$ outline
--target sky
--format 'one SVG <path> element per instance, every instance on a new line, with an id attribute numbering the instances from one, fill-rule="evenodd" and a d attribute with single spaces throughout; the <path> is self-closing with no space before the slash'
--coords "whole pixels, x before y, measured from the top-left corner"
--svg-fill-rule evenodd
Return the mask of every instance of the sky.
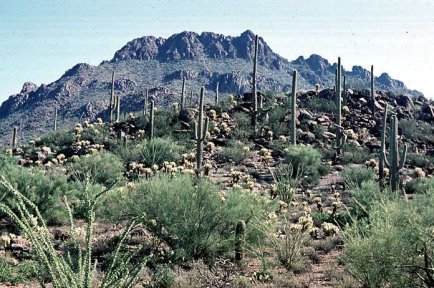
<path id="1" fill-rule="evenodd" d="M 249 29 L 263 37 L 273 51 L 291 61 L 302 55 L 306 58 L 312 54 L 318 54 L 334 63 L 340 55 L 344 68 L 350 70 L 353 65 L 360 65 L 368 69 L 373 64 L 376 77 L 385 71 L 393 78 L 401 80 L 410 88 L 419 90 L 430 98 L 434 97 L 434 0 L 278 0 L 274 1 L 260 0 L 192 0 L 188 1 L 150 0 L 51 0 L 0 0 L 0 102 L 20 91 L 24 82 L 31 81 L 38 85 L 54 82 L 67 70 L 79 62 L 97 65 L 112 58 L 115 52 L 132 39 L 150 35 L 166 38 L 173 34 L 185 31 L 203 32 L 208 31 L 227 35 L 236 36 Z"/>

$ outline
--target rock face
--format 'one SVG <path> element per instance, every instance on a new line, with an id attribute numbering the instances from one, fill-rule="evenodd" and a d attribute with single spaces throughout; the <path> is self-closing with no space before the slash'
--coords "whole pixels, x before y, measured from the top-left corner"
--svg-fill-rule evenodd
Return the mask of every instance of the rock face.
<path id="1" fill-rule="evenodd" d="M 252 69 L 255 34 L 248 30 L 236 37 L 208 32 L 198 34 L 194 32 L 184 32 L 172 35 L 168 39 L 146 36 L 132 40 L 114 54 L 113 58 L 96 66 L 80 63 L 68 70 L 56 81 L 47 85 L 38 86 L 29 82 L 25 83 L 20 93 L 11 96 L 0 106 L 0 143 L 9 143 L 13 126 L 19 126 L 19 134 L 23 140 L 40 135 L 51 129 L 55 106 L 58 111 L 58 128 L 70 127 L 77 122 L 96 117 L 107 119 L 106 111 L 109 104 L 112 71 L 116 71 L 115 86 L 115 94 L 121 96 L 121 113 L 140 111 L 143 106 L 144 91 L 148 90 L 151 97 L 155 98 L 157 105 L 167 105 L 180 99 L 182 77 L 187 79 L 186 87 L 187 97 L 193 96 L 190 103 L 195 103 L 201 86 L 207 88 L 206 97 L 212 98 L 218 83 L 220 93 L 242 93 L 251 91 Z M 294 69 L 299 71 L 299 89 L 313 90 L 316 83 L 320 84 L 321 89 L 334 86 L 334 73 L 336 65 L 318 55 L 312 55 L 306 59 L 302 56 L 291 62 L 272 51 L 263 38 L 259 37 L 258 58 L 258 76 L 257 83 L 258 91 L 288 92 L 291 87 L 291 76 Z M 385 73 L 376 78 L 376 89 L 381 90 L 390 90 L 396 94 L 422 96 L 419 92 L 407 89 L 403 83 L 392 79 Z M 347 86 L 358 90 L 369 88 L 370 72 L 360 66 L 356 66 L 350 71 L 343 71 L 348 79 Z M 92 114 L 85 113 L 88 106 L 92 106 Z"/>

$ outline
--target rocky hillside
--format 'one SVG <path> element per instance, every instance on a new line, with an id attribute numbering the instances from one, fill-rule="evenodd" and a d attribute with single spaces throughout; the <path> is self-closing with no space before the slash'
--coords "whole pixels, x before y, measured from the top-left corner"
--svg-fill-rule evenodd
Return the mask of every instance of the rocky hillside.
<path id="1" fill-rule="evenodd" d="M 20 93 L 11 96 L 0 106 L 0 142 L 5 145 L 9 145 L 13 126 L 19 126 L 19 135 L 22 141 L 44 133 L 53 126 L 54 108 L 58 108 L 58 126 L 69 127 L 79 121 L 100 117 L 107 118 L 105 111 L 109 103 L 112 70 L 116 71 L 115 93 L 121 96 L 122 102 L 121 108 L 123 112 L 140 111 L 143 103 L 143 93 L 147 88 L 155 98 L 159 106 L 179 100 L 182 76 L 187 78 L 187 92 L 197 94 L 201 85 L 205 86 L 210 97 L 218 82 L 220 93 L 242 93 L 251 89 L 251 74 L 254 49 L 254 32 L 246 31 L 239 36 L 234 37 L 206 32 L 199 34 L 192 32 L 184 32 L 173 35 L 167 39 L 148 36 L 132 40 L 116 52 L 112 60 L 103 62 L 97 66 L 78 64 L 67 71 L 56 81 L 47 85 L 38 86 L 30 82 L 25 83 Z M 323 87 L 332 87 L 334 83 L 334 72 L 337 64 L 330 62 L 318 55 L 312 55 L 306 60 L 303 56 L 291 62 L 273 52 L 264 40 L 260 38 L 258 55 L 258 86 L 261 91 L 287 92 L 290 88 L 290 75 L 295 68 L 300 72 L 299 87 L 303 89 L 312 89 L 317 82 Z M 421 97 L 421 92 L 409 89 L 400 81 L 392 79 L 385 73 L 376 78 L 376 89 L 390 91 L 396 94 L 408 94 Z M 343 71 L 348 79 L 348 87 L 354 89 L 369 88 L 370 72 L 359 66 L 354 66 L 351 71 Z"/>

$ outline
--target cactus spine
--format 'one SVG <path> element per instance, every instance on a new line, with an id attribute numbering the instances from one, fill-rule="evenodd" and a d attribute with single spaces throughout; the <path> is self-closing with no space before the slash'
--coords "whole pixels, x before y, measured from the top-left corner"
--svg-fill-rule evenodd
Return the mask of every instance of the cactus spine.
<path id="1" fill-rule="evenodd" d="M 55 107 L 54 116 L 54 126 L 53 128 L 55 132 L 57 129 L 57 117 L 58 113 L 57 106 Z"/>
<path id="2" fill-rule="evenodd" d="M 219 102 L 219 83 L 218 81 L 216 85 L 215 98 L 215 105 L 217 106 Z"/>
<path id="3" fill-rule="evenodd" d="M 115 107 L 116 107 L 116 99 L 114 93 L 114 87 L 115 71 L 113 71 L 112 74 L 111 94 L 110 99 L 110 108 L 109 106 L 110 112 L 110 123 L 112 123 L 113 119 L 113 115 Z"/>
<path id="4" fill-rule="evenodd" d="M 254 126 L 256 131 L 256 129 L 258 116 L 258 105 L 256 81 L 257 71 L 257 64 L 258 44 L 259 40 L 258 35 L 256 35 L 255 40 L 254 54 L 253 73 L 252 87 L 253 107 L 252 116 L 251 123 L 252 121 L 252 126 Z"/>
<path id="5" fill-rule="evenodd" d="M 16 126 L 15 125 L 13 130 L 12 145 L 12 149 L 16 149 L 18 144 L 17 137 L 18 131 L 18 127 Z"/>
<path id="6" fill-rule="evenodd" d="M 180 105 L 180 109 L 183 110 L 185 107 L 185 85 L 186 79 L 187 78 L 183 77 L 182 86 L 181 101 Z"/>
<path id="7" fill-rule="evenodd" d="M 391 154 L 390 163 L 387 159 L 385 151 L 382 151 L 382 156 L 385 165 L 389 168 L 390 172 L 390 177 L 391 187 L 392 191 L 397 191 L 399 188 L 399 170 L 402 169 L 405 163 L 407 154 L 407 145 L 404 145 L 404 150 L 400 158 L 399 156 L 398 137 L 398 121 L 396 115 L 392 115 L 391 118 L 390 153 Z"/>
<path id="8" fill-rule="evenodd" d="M 380 187 L 382 190 L 385 186 L 385 175 L 384 168 L 385 166 L 384 159 L 383 155 L 385 155 L 386 145 L 385 147 L 385 142 L 387 126 L 387 122 L 388 104 L 386 104 L 386 105 L 383 117 L 383 124 L 381 138 L 381 145 L 379 159 L 379 181 Z"/>
<path id="9" fill-rule="evenodd" d="M 237 262 L 242 261 L 244 254 L 244 246 L 246 231 L 246 226 L 245 221 L 241 220 L 239 220 L 236 226 L 235 241 L 235 259 Z"/>
<path id="10" fill-rule="evenodd" d="M 194 122 L 194 135 L 196 142 L 196 170 L 197 176 L 201 176 L 202 163 L 203 147 L 203 143 L 206 138 L 207 130 L 208 132 L 209 119 L 207 116 L 205 119 L 205 125 L 204 123 L 204 87 L 202 86 L 201 88 L 199 102 L 199 111 L 198 120 Z"/>
<path id="11" fill-rule="evenodd" d="M 150 126 L 149 137 L 151 140 L 154 136 L 154 122 L 155 108 L 155 104 L 154 100 L 151 100 L 150 111 L 150 118 L 149 124 Z"/>
<path id="12" fill-rule="evenodd" d="M 347 138 L 347 136 L 343 133 L 342 120 L 342 112 L 341 85 L 341 59 L 342 58 L 338 57 L 338 65 L 336 75 L 336 89 L 335 96 L 336 94 L 337 111 L 337 121 L 336 125 L 338 130 L 336 134 L 336 146 L 334 147 L 336 150 L 336 155 L 338 156 L 342 154 L 342 150 L 346 142 Z"/>
<path id="13" fill-rule="evenodd" d="M 370 89 L 371 103 L 371 107 L 372 115 L 374 118 L 375 114 L 375 99 L 374 82 L 374 75 L 373 73 L 374 67 L 375 66 L 371 65 L 371 85 Z"/>
<path id="14" fill-rule="evenodd" d="M 290 105 L 291 113 L 291 120 L 290 135 L 291 143 L 296 146 L 296 101 L 297 81 L 297 71 L 295 70 L 293 71 L 292 92 L 291 101 Z"/>

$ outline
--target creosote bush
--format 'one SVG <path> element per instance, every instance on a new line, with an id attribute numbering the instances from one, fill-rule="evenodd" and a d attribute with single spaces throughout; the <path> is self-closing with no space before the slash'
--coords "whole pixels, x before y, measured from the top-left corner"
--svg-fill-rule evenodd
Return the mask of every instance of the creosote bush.
<path id="1" fill-rule="evenodd" d="M 388 199 L 373 200 L 369 210 L 369 222 L 365 219 L 359 220 L 346 230 L 344 239 L 345 247 L 343 260 L 349 272 L 362 283 L 364 287 L 432 287 L 432 277 L 434 277 L 434 234 L 431 226 L 434 221 L 434 188 L 430 187 L 427 191 L 423 191 L 426 195 L 417 195 L 412 201 L 406 201 L 397 197 Z"/>
<path id="2" fill-rule="evenodd" d="M 205 179 L 197 180 L 188 175 L 179 175 L 172 177 L 165 175 L 158 175 L 149 181 L 144 180 L 137 183 L 135 189 L 116 194 L 108 198 L 100 214 L 119 220 L 128 215 L 141 215 L 145 213 L 148 221 L 144 223 L 154 234 L 168 243 L 175 253 L 173 257 L 175 261 L 186 259 L 196 259 L 200 258 L 211 260 L 218 255 L 234 250 L 234 233 L 236 224 L 240 219 L 247 222 L 247 234 L 246 241 L 253 244 L 259 237 L 263 237 L 261 230 L 255 228 L 255 224 L 265 219 L 270 205 L 266 199 L 241 190 L 231 190 L 225 196 L 219 192 L 219 187 Z"/>
<path id="3" fill-rule="evenodd" d="M 306 176 L 310 181 L 314 182 L 318 180 L 322 169 L 321 156 L 320 152 L 313 148 L 305 146 L 289 146 L 284 152 L 284 158 L 286 162 L 291 164 L 293 169 L 293 176 L 298 175 L 302 177 Z"/>

